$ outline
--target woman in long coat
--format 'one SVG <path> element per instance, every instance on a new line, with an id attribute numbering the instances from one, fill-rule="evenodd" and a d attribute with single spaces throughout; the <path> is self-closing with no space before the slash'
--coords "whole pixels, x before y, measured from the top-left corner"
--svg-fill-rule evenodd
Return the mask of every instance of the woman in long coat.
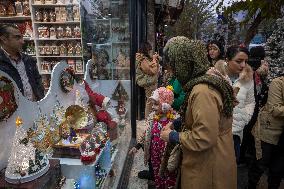
<path id="1" fill-rule="evenodd" d="M 182 119 L 183 125 L 182 132 L 178 132 L 171 130 L 170 126 L 165 127 L 161 134 L 161 138 L 167 141 L 180 143 L 182 150 L 181 175 L 181 189 L 191 188 L 198 189 L 237 189 L 237 184 L 236 163 L 235 159 L 232 132 L 232 115 L 234 103 L 233 90 L 228 81 L 215 75 L 206 74 L 209 64 L 207 59 L 205 46 L 199 41 L 194 41 L 184 37 L 175 37 L 169 41 L 166 47 L 166 57 L 174 71 L 177 78 L 181 83 L 187 95 L 185 103 L 183 107 Z"/>

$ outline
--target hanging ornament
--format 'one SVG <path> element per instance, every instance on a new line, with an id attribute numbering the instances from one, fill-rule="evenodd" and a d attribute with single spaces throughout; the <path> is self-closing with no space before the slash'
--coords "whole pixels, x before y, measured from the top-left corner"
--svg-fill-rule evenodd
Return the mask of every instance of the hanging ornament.
<path id="1" fill-rule="evenodd" d="M 73 88 L 74 84 L 74 70 L 70 69 L 70 67 L 66 68 L 66 69 L 62 71 L 60 78 L 60 85 L 62 90 L 66 93 L 70 92 Z"/>
<path id="2" fill-rule="evenodd" d="M 0 121 L 3 121 L 7 119 L 16 111 L 17 107 L 17 106 L 14 94 L 14 87 L 12 83 L 12 81 L 5 77 L 1 76 L 0 77 Z"/>

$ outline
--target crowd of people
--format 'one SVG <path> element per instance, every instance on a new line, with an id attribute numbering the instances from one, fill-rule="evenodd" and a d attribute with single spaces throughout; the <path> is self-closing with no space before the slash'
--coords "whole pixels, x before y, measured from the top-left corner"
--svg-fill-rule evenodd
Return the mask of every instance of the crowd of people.
<path id="1" fill-rule="evenodd" d="M 229 189 L 237 188 L 237 166 L 248 166 L 248 181 L 247 188 L 256 189 L 261 176 L 267 170 L 268 177 L 267 181 L 269 189 L 275 189 L 279 188 L 284 172 L 284 136 L 283 132 L 284 122 L 284 73 L 280 73 L 269 83 L 267 78 L 269 73 L 269 62 L 265 62 L 265 50 L 262 46 L 254 47 L 249 50 L 244 45 L 224 47 L 219 41 L 214 40 L 209 42 L 207 46 L 200 41 L 179 36 L 170 39 L 164 47 L 162 60 L 159 66 L 159 59 L 157 54 L 151 57 L 147 53 L 145 58 L 141 58 L 141 51 L 136 55 L 137 67 L 146 64 L 156 70 L 149 73 L 145 67 L 140 70 L 148 77 L 156 78 L 155 87 L 151 87 L 152 93 L 147 95 L 147 112 L 151 106 L 153 112 L 145 115 L 146 131 L 139 139 L 137 145 L 131 149 L 130 153 L 134 153 L 142 147 L 145 153 L 145 162 L 149 167 L 149 171 L 139 175 L 140 178 L 146 178 L 154 181 L 154 188 L 160 189 L 169 188 L 191 188 L 200 189 L 219 188 Z M 157 86 L 160 65 L 163 69 L 161 86 Z"/>

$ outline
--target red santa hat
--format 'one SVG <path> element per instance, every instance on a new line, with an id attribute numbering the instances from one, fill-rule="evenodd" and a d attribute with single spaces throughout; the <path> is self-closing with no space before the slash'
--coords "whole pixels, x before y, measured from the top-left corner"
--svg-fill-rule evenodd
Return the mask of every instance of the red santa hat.
<path id="1" fill-rule="evenodd" d="M 85 89 L 87 93 L 92 104 L 96 105 L 102 108 L 106 108 L 108 105 L 110 101 L 110 98 L 102 95 L 93 91 L 90 87 L 88 83 L 85 81 L 84 80 L 85 88 Z"/>
<path id="2" fill-rule="evenodd" d="M 96 117 L 98 122 L 103 122 L 107 124 L 108 129 L 113 129 L 117 127 L 117 123 L 112 120 L 111 117 L 108 112 L 104 110 L 101 110 L 97 112 Z"/>

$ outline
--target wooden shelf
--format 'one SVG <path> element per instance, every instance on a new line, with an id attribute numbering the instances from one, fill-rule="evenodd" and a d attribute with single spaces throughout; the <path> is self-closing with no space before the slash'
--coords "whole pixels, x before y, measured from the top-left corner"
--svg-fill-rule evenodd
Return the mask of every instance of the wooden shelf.
<path id="1" fill-rule="evenodd" d="M 35 39 L 32 37 L 33 38 L 29 37 L 23 37 L 23 40 L 26 41 L 33 41 Z"/>
<path id="2" fill-rule="evenodd" d="M 80 21 L 62 21 L 60 22 L 34 22 L 34 24 L 47 24 L 51 25 L 56 24 L 67 24 L 65 25 L 70 24 L 80 24 Z"/>
<path id="3" fill-rule="evenodd" d="M 39 38 L 35 40 L 40 41 L 58 41 L 73 40 L 81 40 L 81 38 L 61 38 L 57 39 L 45 38 Z"/>
<path id="4" fill-rule="evenodd" d="M 31 16 L 9 16 L 5 17 L 0 17 L 0 21 L 20 21 L 31 20 Z"/>
<path id="5" fill-rule="evenodd" d="M 47 56 L 41 55 L 37 57 L 42 58 L 82 58 L 82 56 L 74 56 L 76 55 L 72 56 L 61 56 L 57 55 L 59 56 L 53 55 L 55 56 L 51 56 L 45 55 Z"/>
<path id="6" fill-rule="evenodd" d="M 51 75 L 52 72 L 40 72 L 41 75 Z M 75 75 L 84 75 L 84 73 L 81 73 L 75 72 Z"/>

